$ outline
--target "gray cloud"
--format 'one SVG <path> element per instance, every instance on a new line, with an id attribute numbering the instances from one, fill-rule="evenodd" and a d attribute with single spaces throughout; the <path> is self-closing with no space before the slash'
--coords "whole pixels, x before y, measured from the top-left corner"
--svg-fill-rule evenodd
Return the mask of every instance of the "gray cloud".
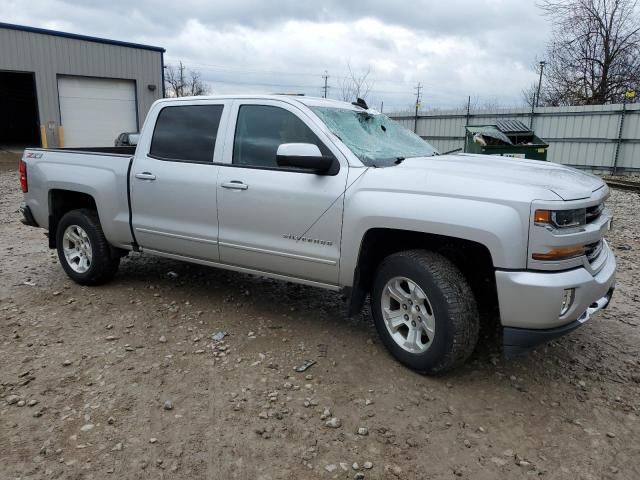
<path id="1" fill-rule="evenodd" d="M 325 69 L 329 71 L 332 95 L 337 95 L 348 61 L 358 72 L 371 68 L 376 102 L 385 101 L 385 109 L 407 107 L 412 103 L 413 87 L 420 80 L 425 86 L 425 107 L 460 106 L 469 94 L 484 99 L 512 105 L 520 101 L 520 90 L 536 79 L 530 64 L 541 54 L 548 35 L 548 25 L 537 13 L 533 0 L 415 1 L 405 3 L 377 0 L 307 2 L 288 0 L 274 2 L 243 0 L 231 2 L 187 0 L 172 3 L 144 0 L 133 2 L 122 0 L 31 0 L 28 5 L 19 0 L 0 0 L 4 21 L 163 46 L 167 49 L 167 62 L 182 60 L 189 66 L 200 71 L 214 92 L 227 93 L 236 91 L 298 91 L 318 95 L 322 81 L 320 75 Z"/>

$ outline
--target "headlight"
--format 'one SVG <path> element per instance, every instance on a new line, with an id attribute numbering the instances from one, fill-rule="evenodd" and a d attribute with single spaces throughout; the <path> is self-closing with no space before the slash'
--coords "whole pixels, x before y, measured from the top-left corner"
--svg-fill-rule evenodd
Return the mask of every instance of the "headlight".
<path id="1" fill-rule="evenodd" d="M 543 226 L 550 225 L 556 228 L 569 228 L 581 226 L 586 224 L 586 211 L 585 207 L 580 209 L 566 210 L 536 210 L 534 216 L 534 222 L 536 225 Z"/>

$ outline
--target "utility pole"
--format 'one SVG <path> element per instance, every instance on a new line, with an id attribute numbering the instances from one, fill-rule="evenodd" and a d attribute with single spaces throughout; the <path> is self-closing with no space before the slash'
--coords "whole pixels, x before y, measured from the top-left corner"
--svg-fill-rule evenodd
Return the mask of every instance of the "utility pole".
<path id="1" fill-rule="evenodd" d="M 539 102 L 541 87 L 542 78 L 543 74 L 544 67 L 546 63 L 543 59 L 542 61 L 539 62 L 540 69 L 539 80 L 537 88 L 537 92 L 535 101 L 535 105 L 536 109 L 539 105 Z"/>
<path id="2" fill-rule="evenodd" d="M 470 105 L 471 97 L 469 94 L 467 104 L 465 122 L 465 134 L 463 150 L 465 153 L 467 150 L 467 132 L 466 127 L 470 126 L 469 125 L 470 117 Z"/>
<path id="3" fill-rule="evenodd" d="M 466 112 L 465 127 L 469 126 L 470 114 L 470 101 L 471 97 L 469 94 L 467 103 Z"/>
<path id="4" fill-rule="evenodd" d="M 540 69 L 539 80 L 536 93 L 531 105 L 529 128 L 532 130 L 533 128 L 533 122 L 534 118 L 535 110 L 538 107 L 542 80 L 543 70 L 546 63 L 544 60 L 539 62 Z"/>
<path id="5" fill-rule="evenodd" d="M 329 71 L 325 70 L 322 76 L 323 80 L 324 78 L 324 84 L 323 91 L 324 89 L 323 98 L 327 98 L 328 84 L 328 79 L 329 77 L 328 72 Z"/>
<path id="6" fill-rule="evenodd" d="M 414 125 L 414 133 L 418 134 L 417 133 L 417 130 L 418 112 L 420 105 L 420 96 L 422 87 L 420 81 L 417 86 L 418 87 L 415 87 L 417 93 L 416 94 L 415 112 Z"/>

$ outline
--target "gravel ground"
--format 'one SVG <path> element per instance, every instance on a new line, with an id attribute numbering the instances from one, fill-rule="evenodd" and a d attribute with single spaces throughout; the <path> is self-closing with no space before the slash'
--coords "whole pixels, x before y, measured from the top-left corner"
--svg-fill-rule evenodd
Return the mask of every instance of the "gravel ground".
<path id="1" fill-rule="evenodd" d="M 495 343 L 484 341 L 466 366 L 442 378 L 424 377 L 402 367 L 384 351 L 367 316 L 348 319 L 340 296 L 320 290 L 140 255 L 125 258 L 116 279 L 107 286 L 85 289 L 68 281 L 41 230 L 21 226 L 17 209 L 21 198 L 14 167 L 0 172 L 0 464 L 0 479 L 104 479 L 175 478 L 184 479 L 411 478 L 461 478 L 640 479 L 640 359 L 640 321 L 636 314 L 639 305 L 640 195 L 615 190 L 610 201 L 617 220 L 609 237 L 619 262 L 618 287 L 612 306 L 576 332 L 517 361 L 502 361 Z M 307 359 L 318 362 L 302 374 L 292 369 Z M 212 333 L 227 332 L 225 339 L 212 341 Z"/>

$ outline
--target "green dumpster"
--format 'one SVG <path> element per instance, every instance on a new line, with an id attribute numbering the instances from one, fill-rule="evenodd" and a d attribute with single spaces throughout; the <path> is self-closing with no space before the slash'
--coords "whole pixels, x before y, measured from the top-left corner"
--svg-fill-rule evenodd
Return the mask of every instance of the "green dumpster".
<path id="1" fill-rule="evenodd" d="M 541 160 L 546 160 L 549 145 L 539 137 L 522 122 L 515 120 L 498 121 L 495 125 L 468 126 L 466 128 L 464 152 L 472 153 L 494 155 Z"/>

